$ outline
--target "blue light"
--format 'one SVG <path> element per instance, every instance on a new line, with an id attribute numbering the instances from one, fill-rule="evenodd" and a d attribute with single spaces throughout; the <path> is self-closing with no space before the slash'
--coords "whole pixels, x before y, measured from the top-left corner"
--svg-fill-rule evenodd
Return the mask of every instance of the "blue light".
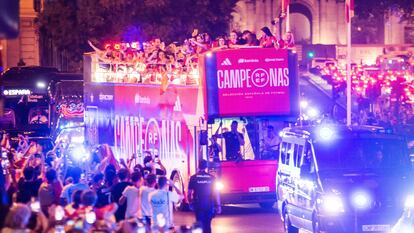
<path id="1" fill-rule="evenodd" d="M 363 192 L 356 192 L 352 197 L 352 202 L 355 208 L 360 209 L 367 209 L 369 206 L 371 202 L 371 198 L 370 197 L 367 193 Z"/>

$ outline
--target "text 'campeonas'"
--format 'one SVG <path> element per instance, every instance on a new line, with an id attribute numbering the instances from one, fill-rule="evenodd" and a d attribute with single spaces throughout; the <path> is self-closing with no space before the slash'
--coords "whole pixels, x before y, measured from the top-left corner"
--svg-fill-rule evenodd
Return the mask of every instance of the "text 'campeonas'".
<path id="1" fill-rule="evenodd" d="M 162 159 L 167 159 L 180 158 L 183 156 L 181 148 L 182 132 L 181 121 L 165 120 L 158 121 L 153 118 L 147 120 L 142 117 L 125 116 L 115 115 L 115 149 L 124 155 L 131 155 L 138 152 L 149 151 L 154 155 L 158 156 Z"/>
<path id="2" fill-rule="evenodd" d="M 285 87 L 289 86 L 289 68 L 271 68 L 267 70 L 259 68 L 254 70 L 248 69 L 240 69 L 218 70 L 217 74 L 218 89 L 236 88 L 267 87 Z"/>

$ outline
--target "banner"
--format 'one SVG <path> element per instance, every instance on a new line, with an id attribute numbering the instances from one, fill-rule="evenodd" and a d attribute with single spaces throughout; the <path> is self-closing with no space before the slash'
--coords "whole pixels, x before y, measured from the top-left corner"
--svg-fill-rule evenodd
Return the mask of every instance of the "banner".
<path id="1" fill-rule="evenodd" d="M 164 160 L 187 159 L 187 153 L 192 149 L 193 138 L 190 134 L 189 115 L 198 120 L 196 109 L 197 105 L 197 96 L 199 91 L 198 87 L 183 87 L 171 85 L 161 96 L 158 85 L 135 85 L 113 84 L 103 84 L 97 83 L 87 85 L 88 92 L 85 96 L 86 108 L 85 124 L 88 141 L 93 145 L 106 143 L 113 147 L 114 151 L 119 158 L 129 158 L 135 154 L 141 155 L 145 152 L 150 152 Z"/>
<path id="2" fill-rule="evenodd" d="M 228 50 L 220 51 L 210 57 L 206 57 L 204 62 L 205 68 L 206 89 L 207 91 L 208 115 L 214 117 L 262 116 L 283 116 L 290 115 L 295 108 L 291 108 L 291 97 L 297 93 L 296 67 L 289 68 L 288 54 L 288 50 L 264 49 L 240 49 L 238 50 Z"/>

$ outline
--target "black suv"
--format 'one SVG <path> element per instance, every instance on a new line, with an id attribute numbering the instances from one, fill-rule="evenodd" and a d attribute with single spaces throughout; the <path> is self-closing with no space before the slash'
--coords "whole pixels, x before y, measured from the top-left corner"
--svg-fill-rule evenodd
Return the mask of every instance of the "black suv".
<path id="1" fill-rule="evenodd" d="M 403 137 L 389 133 L 379 127 L 350 127 L 335 125 L 318 125 L 320 126 L 289 128 L 284 129 L 280 149 L 279 168 L 277 174 L 277 188 L 278 208 L 284 222 L 285 231 L 289 233 L 296 233 L 301 229 L 316 233 L 323 232 L 345 233 L 358 232 L 389 232 L 400 216 L 404 209 L 404 205 L 413 205 L 414 201 L 414 189 L 406 141 Z"/>

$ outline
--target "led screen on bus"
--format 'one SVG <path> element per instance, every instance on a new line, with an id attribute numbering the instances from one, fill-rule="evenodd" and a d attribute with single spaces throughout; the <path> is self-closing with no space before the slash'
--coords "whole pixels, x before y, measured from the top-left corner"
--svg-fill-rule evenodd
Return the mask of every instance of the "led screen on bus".
<path id="1" fill-rule="evenodd" d="M 207 111 L 208 118 L 225 117 L 250 116 L 269 116 L 292 117 L 297 116 L 299 111 L 298 102 L 298 88 L 296 54 L 286 50 L 247 48 L 246 49 L 228 50 L 217 51 L 212 53 L 207 53 L 200 62 L 200 73 L 203 77 L 205 90 Z"/>

